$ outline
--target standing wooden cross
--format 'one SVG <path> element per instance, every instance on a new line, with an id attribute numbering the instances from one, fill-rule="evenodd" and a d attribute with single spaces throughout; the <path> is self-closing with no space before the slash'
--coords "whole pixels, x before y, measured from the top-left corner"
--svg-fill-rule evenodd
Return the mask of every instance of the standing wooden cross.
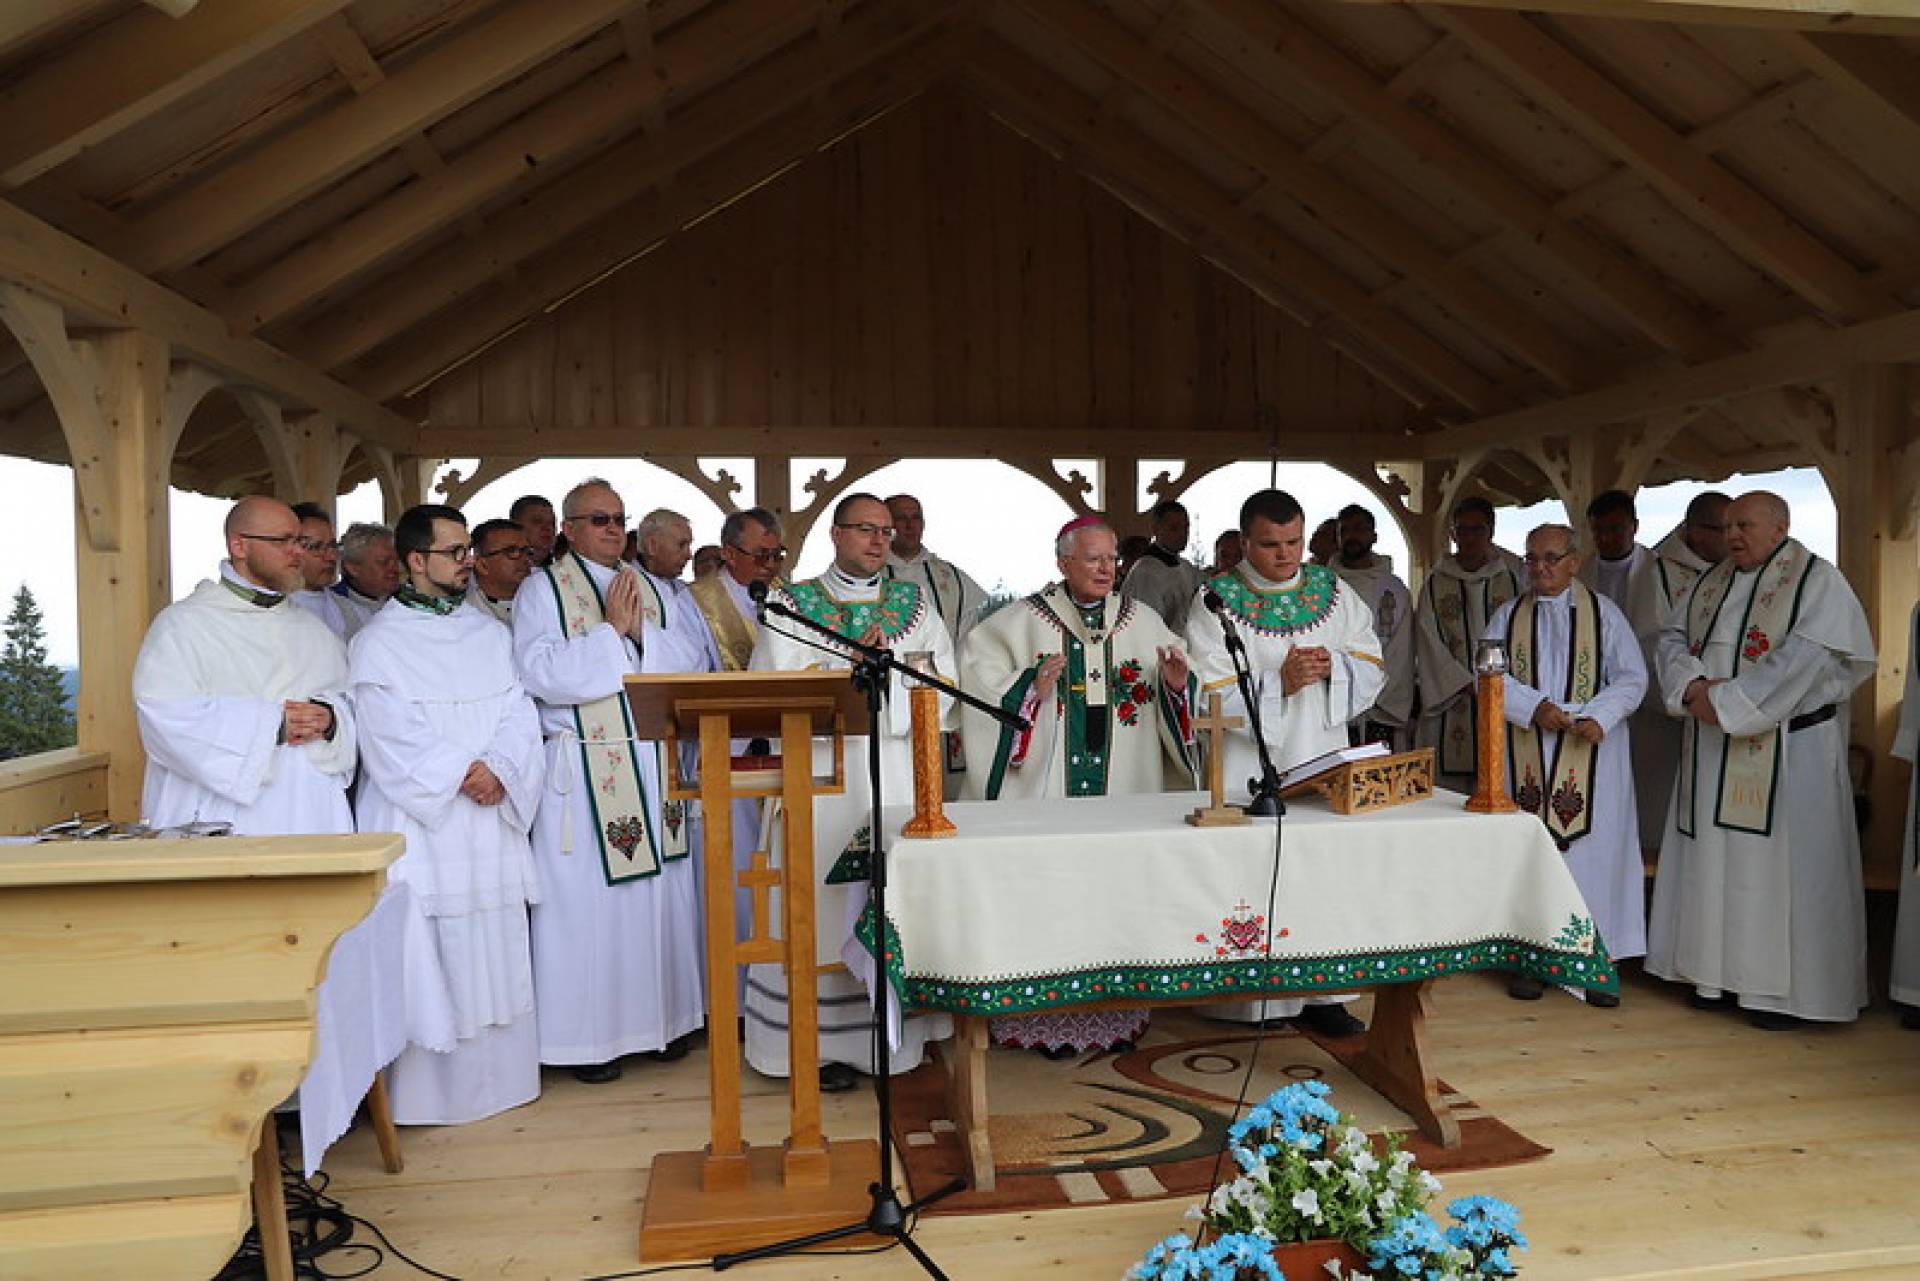
<path id="1" fill-rule="evenodd" d="M 1208 739 L 1208 776 L 1211 798 L 1210 806 L 1197 808 L 1185 817 L 1188 823 L 1197 826 L 1219 826 L 1246 825 L 1250 820 L 1242 810 L 1225 804 L 1224 768 L 1226 730 L 1243 727 L 1245 719 L 1224 716 L 1222 696 L 1218 693 L 1209 694 L 1207 714 L 1194 722 L 1195 728 L 1207 730 Z"/>

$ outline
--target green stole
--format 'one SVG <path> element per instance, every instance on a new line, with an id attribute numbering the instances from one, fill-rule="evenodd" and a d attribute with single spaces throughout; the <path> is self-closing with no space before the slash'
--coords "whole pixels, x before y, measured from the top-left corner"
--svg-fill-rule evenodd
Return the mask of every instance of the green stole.
<path id="1" fill-rule="evenodd" d="M 1509 745 L 1515 799 L 1521 808 L 1540 817 L 1560 850 L 1566 851 L 1572 842 L 1588 834 L 1592 827 L 1594 781 L 1599 745 L 1569 732 L 1560 733 L 1549 763 L 1543 735 L 1530 723 L 1523 726 L 1509 725 Z M 1589 703 L 1599 692 L 1602 655 L 1600 613 L 1593 590 L 1576 579 L 1568 589 L 1573 595 L 1564 703 Z M 1513 679 L 1539 690 L 1537 617 L 1539 597 L 1531 591 L 1521 596 L 1510 615 L 1506 637 Z"/>
<path id="2" fill-rule="evenodd" d="M 1807 580 L 1816 558 L 1797 540 L 1786 538 L 1758 569 L 1728 671 L 1707 671 L 1710 678 L 1731 678 L 1772 651 L 1775 640 L 1790 634 L 1798 615 Z M 1777 725 L 1756 735 L 1726 737 L 1717 785 L 1714 826 L 1770 837 L 1784 740 L 1784 727 Z M 1687 604 L 1687 635 L 1689 650 L 1696 658 L 1703 654 L 1728 597 L 1737 572 L 1734 562 L 1727 558 L 1701 576 Z M 1696 836 L 1696 796 L 1700 722 L 1689 715 L 1684 722 L 1676 824 L 1682 835 Z"/>
<path id="3" fill-rule="evenodd" d="M 659 874 L 662 866 L 635 746 L 635 730 L 623 691 L 574 707 L 575 732 L 605 878 L 609 885 Z M 597 584 L 577 554 L 568 551 L 542 570 L 554 593 L 567 638 L 578 639 L 605 621 L 604 606 Z"/>
<path id="4" fill-rule="evenodd" d="M 1520 592 L 1510 567 L 1494 553 L 1488 553 L 1501 569 L 1498 574 L 1472 580 L 1436 573 L 1432 584 L 1437 629 L 1450 654 L 1468 670 L 1473 671 L 1473 649 L 1477 635 L 1500 606 Z M 1440 769 L 1447 774 L 1474 774 L 1477 769 L 1477 724 L 1474 684 L 1469 681 L 1466 698 L 1457 699 L 1443 714 L 1440 744 Z M 1473 625 L 1473 607 L 1475 594 L 1480 608 L 1478 626 Z"/>

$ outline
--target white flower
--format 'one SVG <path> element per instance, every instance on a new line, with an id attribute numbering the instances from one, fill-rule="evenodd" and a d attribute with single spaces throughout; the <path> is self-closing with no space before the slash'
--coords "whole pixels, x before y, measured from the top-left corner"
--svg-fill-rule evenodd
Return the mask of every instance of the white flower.
<path id="1" fill-rule="evenodd" d="M 1418 1176 L 1422 1192 L 1429 1198 L 1436 1196 L 1442 1191 L 1442 1185 L 1439 1179 L 1427 1171 L 1421 1171 Z"/>
<path id="2" fill-rule="evenodd" d="M 1351 1163 L 1353 1168 L 1364 1173 L 1371 1173 L 1379 1168 L 1379 1162 L 1371 1151 L 1362 1151 L 1353 1155 Z"/>
<path id="3" fill-rule="evenodd" d="M 1317 1192 L 1311 1189 L 1307 1189 L 1294 1194 L 1291 1202 L 1292 1208 L 1319 1224 L 1322 1219 Z"/>
<path id="4" fill-rule="evenodd" d="M 1366 1175 L 1358 1171 L 1348 1169 L 1345 1173 L 1345 1178 L 1352 1189 L 1357 1192 L 1365 1192 L 1369 1186 L 1369 1181 Z"/>
<path id="5" fill-rule="evenodd" d="M 1333 1169 L 1333 1165 L 1331 1161 L 1324 1159 L 1320 1159 L 1307 1162 L 1309 1169 L 1313 1171 L 1318 1177 L 1325 1178 L 1329 1177 Z"/>

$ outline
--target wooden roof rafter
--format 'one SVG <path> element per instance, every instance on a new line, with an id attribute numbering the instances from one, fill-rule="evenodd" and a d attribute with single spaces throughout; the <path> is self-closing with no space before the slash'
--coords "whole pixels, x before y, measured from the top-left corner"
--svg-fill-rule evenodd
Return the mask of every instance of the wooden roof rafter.
<path id="1" fill-rule="evenodd" d="M 1812 31 L 1861 35 L 1920 36 L 1920 17 L 1910 0 L 1346 0 L 1360 6 L 1387 4 L 1427 7 L 1444 6 L 1479 9 L 1501 13 L 1538 12 L 1580 17 L 1668 23 L 1733 26 L 1766 30 Z"/>

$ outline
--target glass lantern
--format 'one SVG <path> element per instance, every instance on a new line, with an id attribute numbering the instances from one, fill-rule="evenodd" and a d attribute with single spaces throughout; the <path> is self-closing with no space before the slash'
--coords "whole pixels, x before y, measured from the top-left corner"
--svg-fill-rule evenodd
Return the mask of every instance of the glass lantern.
<path id="1" fill-rule="evenodd" d="M 1496 639 L 1482 639 L 1477 644 L 1473 668 L 1478 675 L 1499 675 L 1507 672 L 1507 656 L 1504 642 Z"/>

